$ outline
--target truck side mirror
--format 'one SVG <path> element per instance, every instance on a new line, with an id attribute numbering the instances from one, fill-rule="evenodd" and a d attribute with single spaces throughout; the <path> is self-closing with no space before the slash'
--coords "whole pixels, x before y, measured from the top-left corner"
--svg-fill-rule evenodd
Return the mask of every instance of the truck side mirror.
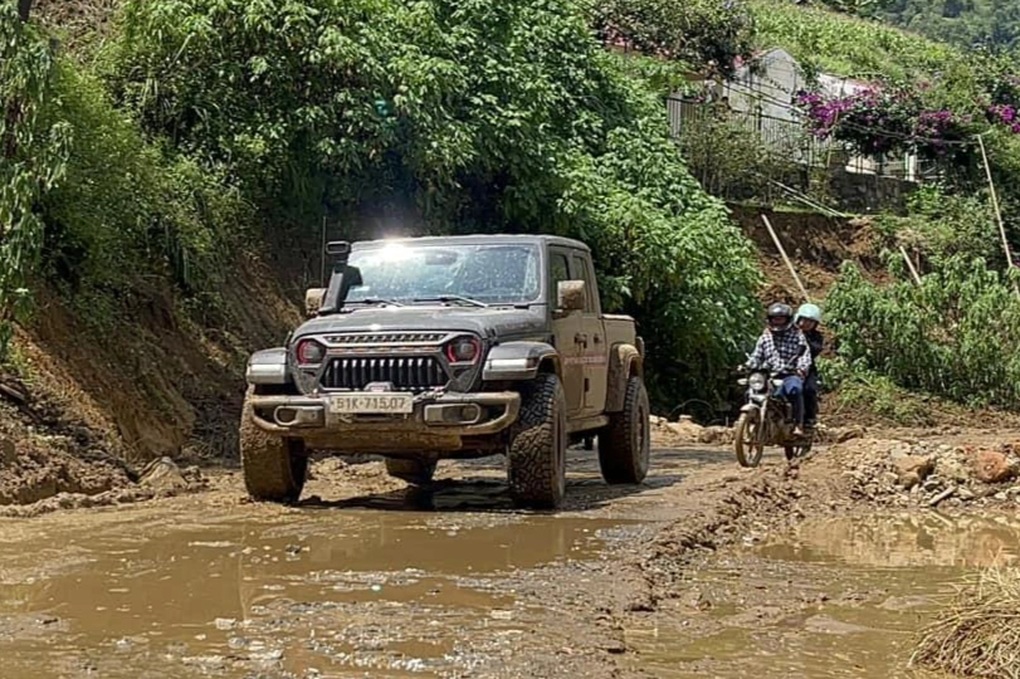
<path id="1" fill-rule="evenodd" d="M 559 311 L 567 313 L 584 310 L 586 302 L 586 285 L 584 280 L 568 280 L 558 282 L 557 297 L 557 306 Z"/>
<path id="2" fill-rule="evenodd" d="M 307 316 L 313 316 L 317 315 L 322 305 L 326 290 L 325 288 L 311 288 L 306 290 L 305 299 L 305 310 Z"/>

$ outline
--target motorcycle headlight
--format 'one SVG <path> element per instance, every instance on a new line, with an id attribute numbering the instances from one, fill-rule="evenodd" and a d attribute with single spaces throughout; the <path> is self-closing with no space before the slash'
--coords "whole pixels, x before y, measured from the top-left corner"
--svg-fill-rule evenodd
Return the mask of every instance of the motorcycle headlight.
<path id="1" fill-rule="evenodd" d="M 766 376 L 762 373 L 753 373 L 749 376 L 748 381 L 749 387 L 754 391 L 764 391 L 766 387 Z"/>

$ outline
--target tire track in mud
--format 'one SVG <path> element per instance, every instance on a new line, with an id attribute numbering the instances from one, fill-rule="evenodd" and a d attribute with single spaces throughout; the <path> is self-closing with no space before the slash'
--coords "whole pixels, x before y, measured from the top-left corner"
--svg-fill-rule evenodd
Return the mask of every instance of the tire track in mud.
<path id="1" fill-rule="evenodd" d="M 683 481 L 671 488 L 667 501 L 675 506 L 674 518 L 666 521 L 650 521 L 640 529 L 625 529 L 617 536 L 608 535 L 604 558 L 595 564 L 556 566 L 531 571 L 532 585 L 522 583 L 518 593 L 534 601 L 556 598 L 573 602 L 565 613 L 565 626 L 584 629 L 589 661 L 586 672 L 601 666 L 602 672 L 588 676 L 643 677 L 654 676 L 634 666 L 635 651 L 625 638 L 627 629 L 639 618 L 656 614 L 667 600 L 679 598 L 698 560 L 741 540 L 745 528 L 786 525 L 805 516 L 802 508 L 807 500 L 812 506 L 828 507 L 826 500 L 805 497 L 800 465 L 769 459 L 765 466 L 752 470 L 715 466 L 695 468 Z M 823 478 L 831 473 L 831 465 L 809 458 L 800 464 L 815 464 L 811 477 Z M 572 585 L 579 570 L 590 578 L 582 593 Z"/>

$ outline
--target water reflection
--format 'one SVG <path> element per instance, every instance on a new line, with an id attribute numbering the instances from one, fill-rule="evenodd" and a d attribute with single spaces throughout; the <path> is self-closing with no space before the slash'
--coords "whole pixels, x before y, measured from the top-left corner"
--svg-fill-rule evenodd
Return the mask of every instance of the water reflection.
<path id="1" fill-rule="evenodd" d="M 914 568 L 924 566 L 971 568 L 1016 564 L 1020 558 L 1020 517 L 1008 515 L 966 516 L 949 518 L 935 513 L 920 515 L 877 515 L 806 521 L 790 536 L 779 537 L 766 543 L 760 552 L 768 558 L 822 563 L 836 561 L 854 565 L 878 568 Z"/>

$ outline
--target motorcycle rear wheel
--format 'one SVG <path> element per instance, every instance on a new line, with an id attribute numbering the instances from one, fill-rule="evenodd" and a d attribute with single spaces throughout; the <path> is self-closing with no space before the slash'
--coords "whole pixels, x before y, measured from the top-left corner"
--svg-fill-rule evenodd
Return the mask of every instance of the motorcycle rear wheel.
<path id="1" fill-rule="evenodd" d="M 760 441 L 760 421 L 757 414 L 747 413 L 742 413 L 735 426 L 734 437 L 734 444 L 737 461 L 742 467 L 751 468 L 759 465 L 764 449 L 764 443 Z"/>

